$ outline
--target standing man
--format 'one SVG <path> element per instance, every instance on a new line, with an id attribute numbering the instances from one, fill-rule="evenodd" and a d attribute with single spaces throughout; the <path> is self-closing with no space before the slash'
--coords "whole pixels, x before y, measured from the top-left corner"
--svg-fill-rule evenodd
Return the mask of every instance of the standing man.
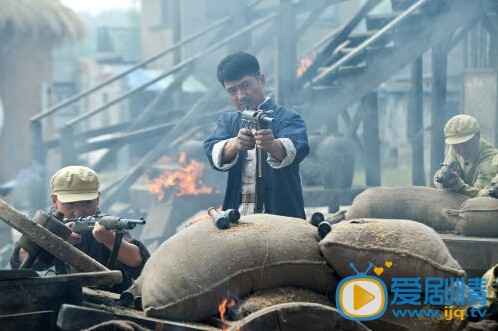
<path id="1" fill-rule="evenodd" d="M 478 122 L 474 117 L 463 114 L 452 117 L 444 126 L 445 143 L 450 146 L 447 154 L 445 158 L 443 167 L 434 174 L 434 182 L 436 187 L 445 189 L 471 197 L 482 196 L 487 196 L 489 193 L 489 186 L 496 172 L 492 164 L 492 160 L 498 152 L 495 147 L 480 137 L 480 131 Z M 445 169 L 446 165 L 453 165 Z"/>
<path id="2" fill-rule="evenodd" d="M 51 198 L 53 206 L 52 213 L 61 220 L 92 216 L 100 213 L 99 209 L 100 185 L 97 173 L 89 168 L 81 166 L 68 166 L 57 171 L 51 178 L 51 187 L 52 191 Z M 125 233 L 117 254 L 117 262 L 114 268 L 123 272 L 123 283 L 114 286 L 113 291 L 121 292 L 131 286 L 131 278 L 136 279 L 140 274 L 146 261 L 150 256 L 146 247 L 140 242 L 131 238 L 129 234 Z M 92 231 L 79 234 L 73 231 L 67 241 L 105 266 L 110 258 L 116 236 L 114 232 L 97 223 L 96 223 Z M 27 252 L 17 244 L 10 259 L 12 269 L 17 269 L 27 256 Z M 37 263 L 36 269 L 47 267 Z M 71 223 L 66 224 L 71 227 Z"/>
<path id="3" fill-rule="evenodd" d="M 275 104 L 273 100 L 264 96 L 265 77 L 260 71 L 258 60 L 252 54 L 237 52 L 226 57 L 218 64 L 217 77 L 237 111 L 221 115 L 211 136 L 204 141 L 205 152 L 211 165 L 215 170 L 228 171 L 228 178 L 223 205 L 224 210 L 232 208 L 237 209 L 244 215 L 254 213 L 256 194 L 255 184 L 256 164 L 256 148 L 264 152 L 263 163 L 265 168 L 264 197 L 264 212 L 278 215 L 305 218 L 303 197 L 298 164 L 309 154 L 309 149 L 305 122 L 297 112 Z M 244 110 L 264 111 L 266 115 L 274 119 L 267 129 L 256 130 L 241 127 L 241 115 Z"/>

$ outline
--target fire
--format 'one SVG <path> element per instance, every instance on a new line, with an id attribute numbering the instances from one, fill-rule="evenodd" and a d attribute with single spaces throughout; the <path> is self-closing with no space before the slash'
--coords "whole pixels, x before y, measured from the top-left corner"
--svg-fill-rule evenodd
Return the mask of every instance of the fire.
<path id="1" fill-rule="evenodd" d="M 224 298 L 226 299 L 223 299 L 218 308 L 220 313 L 220 318 L 223 322 L 225 319 L 225 315 L 227 311 L 228 308 L 233 308 L 236 304 L 235 300 L 233 299 L 228 300 L 230 299 Z"/>
<path id="2" fill-rule="evenodd" d="M 309 56 L 307 55 L 300 59 L 300 66 L 297 71 L 296 77 L 301 77 L 306 71 L 313 63 L 317 56 L 317 52 L 313 50 Z"/>
<path id="3" fill-rule="evenodd" d="M 150 193 L 157 195 L 158 201 L 162 201 L 164 197 L 164 192 L 167 187 L 175 187 L 177 191 L 176 196 L 206 194 L 210 194 L 212 190 L 210 187 L 205 185 L 201 180 L 204 168 L 204 164 L 193 160 L 187 165 L 186 154 L 181 152 L 178 162 L 180 166 L 179 170 L 173 171 L 167 169 L 157 177 L 151 179 L 147 179 L 147 186 Z M 169 163 L 170 157 L 164 157 L 159 161 L 165 164 Z"/>

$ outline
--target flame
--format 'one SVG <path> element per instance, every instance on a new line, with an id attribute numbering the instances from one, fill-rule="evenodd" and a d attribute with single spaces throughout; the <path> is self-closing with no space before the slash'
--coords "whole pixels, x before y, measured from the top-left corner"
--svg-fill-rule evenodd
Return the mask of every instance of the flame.
<path id="1" fill-rule="evenodd" d="M 297 71 L 296 77 L 301 77 L 306 71 L 313 63 L 317 56 L 317 52 L 313 50 L 309 56 L 307 55 L 300 59 L 300 66 Z"/>
<path id="2" fill-rule="evenodd" d="M 230 299 L 224 298 L 226 299 L 223 299 L 218 308 L 220 313 L 220 318 L 223 322 L 225 320 L 225 316 L 227 309 L 227 308 L 231 308 L 235 306 L 236 304 L 235 300 L 233 299 L 228 300 Z"/>
<path id="3" fill-rule="evenodd" d="M 150 193 L 157 195 L 158 201 L 162 201 L 164 197 L 164 192 L 167 187 L 175 187 L 177 190 L 176 196 L 188 195 L 209 194 L 212 192 L 212 188 L 204 184 L 201 180 L 204 168 L 204 164 L 196 161 L 192 159 L 190 163 L 187 164 L 185 152 L 180 154 L 179 161 L 180 169 L 176 171 L 166 170 L 156 178 L 147 179 L 147 186 Z M 164 157 L 158 162 L 166 164 L 169 163 L 170 157 Z"/>

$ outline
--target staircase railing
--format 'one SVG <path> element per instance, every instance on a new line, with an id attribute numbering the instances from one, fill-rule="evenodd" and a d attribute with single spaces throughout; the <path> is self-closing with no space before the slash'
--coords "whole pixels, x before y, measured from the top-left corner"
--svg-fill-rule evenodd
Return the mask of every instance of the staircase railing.
<path id="1" fill-rule="evenodd" d="M 429 0 L 418 0 L 407 9 L 403 12 L 394 18 L 388 23 L 381 28 L 346 55 L 329 67 L 325 68 L 322 72 L 312 79 L 311 84 L 315 84 L 324 79 L 325 77 L 338 70 L 340 67 L 349 62 L 361 54 L 369 47 L 394 29 L 403 22 L 412 14 L 417 10 L 423 5 L 429 2 Z M 309 87 L 310 85 L 309 83 L 304 86 Z"/>

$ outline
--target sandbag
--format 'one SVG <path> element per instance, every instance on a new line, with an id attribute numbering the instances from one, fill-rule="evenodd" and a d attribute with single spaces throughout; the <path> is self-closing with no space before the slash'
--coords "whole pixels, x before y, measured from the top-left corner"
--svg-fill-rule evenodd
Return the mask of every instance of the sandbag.
<path id="1" fill-rule="evenodd" d="M 366 190 L 356 196 L 351 206 L 346 213 L 346 220 L 361 218 L 404 219 L 416 221 L 427 225 L 439 231 L 443 231 L 454 230 L 454 226 L 455 220 L 447 217 L 447 211 L 452 210 L 459 209 L 461 204 L 469 197 L 449 191 L 419 186 L 393 188 L 395 187 L 374 187 Z"/>
<path id="2" fill-rule="evenodd" d="M 349 266 L 352 261 L 359 272 L 364 272 L 372 261 L 376 268 L 368 273 L 375 276 L 374 271 L 381 272 L 377 276 L 383 280 L 389 288 L 393 277 L 399 278 L 408 277 L 419 277 L 423 278 L 428 276 L 451 277 L 465 276 L 465 272 L 456 260 L 454 260 L 441 238 L 434 230 L 423 224 L 408 220 L 369 219 L 365 218 L 341 222 L 333 225 L 332 230 L 320 243 L 320 248 L 323 254 L 336 273 L 341 277 L 353 276 L 357 273 Z"/>
<path id="3" fill-rule="evenodd" d="M 475 236 L 498 237 L 498 199 L 487 197 L 477 197 L 466 200 L 461 206 L 455 228 L 459 234 L 470 236 Z"/>
<path id="4" fill-rule="evenodd" d="M 304 220 L 300 219 L 264 214 L 245 216 L 236 224 L 225 230 L 217 229 L 211 220 L 202 221 L 188 227 L 167 240 L 151 255 L 137 281 L 134 289 L 129 289 L 133 293 L 141 292 L 142 304 L 146 315 L 166 319 L 182 321 L 198 321 L 216 314 L 223 299 L 232 296 L 242 297 L 254 291 L 285 286 L 301 287 L 325 294 L 330 294 L 337 285 L 335 275 L 321 254 L 315 236 L 316 228 Z"/>

